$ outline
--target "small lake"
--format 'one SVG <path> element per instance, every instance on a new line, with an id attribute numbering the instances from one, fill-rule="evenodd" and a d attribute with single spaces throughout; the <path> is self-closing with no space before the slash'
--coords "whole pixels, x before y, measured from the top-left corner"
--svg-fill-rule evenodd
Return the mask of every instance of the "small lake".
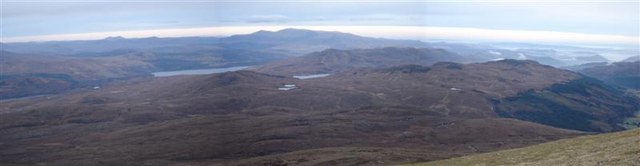
<path id="1" fill-rule="evenodd" d="M 220 73 L 236 71 L 244 69 L 251 67 L 252 66 L 237 66 L 233 67 L 220 68 L 204 69 L 186 70 L 166 71 L 161 72 L 157 72 L 151 73 L 156 77 L 164 77 L 180 75 L 196 75 L 209 74 Z"/>
<path id="2" fill-rule="evenodd" d="M 293 76 L 294 78 L 301 79 L 310 79 L 315 78 L 326 77 L 330 75 L 331 74 L 315 74 L 313 75 L 307 75 L 297 76 Z"/>

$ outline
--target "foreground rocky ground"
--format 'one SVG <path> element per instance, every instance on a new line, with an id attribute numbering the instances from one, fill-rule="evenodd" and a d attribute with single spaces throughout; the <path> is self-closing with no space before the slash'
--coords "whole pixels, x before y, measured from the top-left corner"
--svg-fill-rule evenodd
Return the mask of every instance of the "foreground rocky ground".
<path id="1" fill-rule="evenodd" d="M 566 139 L 523 148 L 513 149 L 463 157 L 426 163 L 412 164 L 416 166 L 456 165 L 461 166 L 507 165 L 606 165 L 640 165 L 640 129 L 613 133 L 579 137 L 570 139 Z"/>

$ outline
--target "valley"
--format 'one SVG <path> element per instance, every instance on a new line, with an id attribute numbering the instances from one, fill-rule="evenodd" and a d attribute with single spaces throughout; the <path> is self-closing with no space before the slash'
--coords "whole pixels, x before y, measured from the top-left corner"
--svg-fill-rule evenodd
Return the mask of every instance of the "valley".
<path id="1" fill-rule="evenodd" d="M 216 74 L 131 79 L 94 90 L 85 90 L 43 98 L 9 101 L 2 104 L 0 120 L 2 132 L 0 148 L 1 162 L 16 165 L 31 165 L 35 163 L 49 163 L 53 165 L 84 164 L 88 165 L 117 164 L 167 165 L 178 164 L 201 165 L 337 165 L 402 164 L 443 159 L 478 153 L 522 147 L 560 139 L 602 132 L 622 130 L 621 121 L 638 110 L 638 99 L 598 81 L 594 81 L 572 72 L 558 69 L 531 61 L 504 60 L 494 62 L 463 64 L 447 62 L 436 63 L 431 66 L 405 65 L 391 67 L 351 69 L 324 77 L 304 80 L 290 77 L 243 70 Z M 298 88 L 285 91 L 276 89 L 286 84 L 292 84 Z M 528 105 L 528 100 L 542 100 L 548 103 L 543 105 Z M 579 123 L 558 123 L 552 120 L 581 122 Z M 555 118 L 549 121 L 528 117 Z"/>
<path id="2" fill-rule="evenodd" d="M 196 37 L 127 39 L 119 37 L 85 41 L 59 41 L 35 43 L 2 43 L 0 69 L 0 165 L 392 165 L 431 162 L 448 165 L 469 164 L 466 155 L 473 162 L 481 160 L 474 156 L 503 155 L 504 150 L 525 153 L 550 146 L 564 146 L 573 140 L 609 138 L 600 134 L 614 132 L 625 133 L 619 144 L 635 142 L 625 137 L 637 130 L 622 131 L 639 127 L 640 97 L 636 83 L 638 62 L 633 59 L 609 63 L 595 51 L 612 52 L 606 49 L 555 46 L 556 50 L 536 45 L 523 45 L 530 48 L 522 48 L 502 43 L 485 45 L 372 38 L 339 32 L 284 29 L 277 31 L 261 31 L 224 37 Z M 626 151 L 623 163 L 634 163 L 628 158 L 638 152 Z M 535 160 L 544 163 L 556 163 L 544 157 Z M 490 156 L 485 163 L 503 162 Z"/>

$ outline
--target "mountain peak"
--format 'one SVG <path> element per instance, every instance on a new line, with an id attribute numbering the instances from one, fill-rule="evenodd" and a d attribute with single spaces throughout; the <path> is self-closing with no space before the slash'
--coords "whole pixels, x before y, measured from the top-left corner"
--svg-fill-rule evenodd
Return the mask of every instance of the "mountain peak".
<path id="1" fill-rule="evenodd" d="M 115 41 L 123 40 L 127 39 L 121 36 L 110 36 L 108 37 L 103 39 L 103 40 L 110 41 Z"/>
<path id="2" fill-rule="evenodd" d="M 320 32 L 318 31 L 309 30 L 305 29 L 290 28 L 286 28 L 277 31 L 261 30 L 251 33 L 254 35 L 264 35 L 283 34 L 308 34 Z"/>
<path id="3" fill-rule="evenodd" d="M 328 35 L 332 36 L 337 35 L 346 35 L 355 37 L 356 35 L 348 33 L 341 32 L 335 31 L 331 31 L 313 30 L 305 29 L 289 28 L 285 28 L 287 29 L 282 29 L 278 31 L 277 31 L 273 33 L 279 34 L 294 35 L 299 36 L 297 35 L 304 36 L 308 36 L 323 35 L 321 36 Z"/>
<path id="4" fill-rule="evenodd" d="M 286 29 L 282 29 L 278 31 L 275 32 L 314 32 L 316 31 L 306 29 L 290 28 L 284 28 Z"/>
<path id="5" fill-rule="evenodd" d="M 272 31 L 264 30 L 261 30 L 257 31 L 251 34 L 262 34 L 275 33 Z"/>

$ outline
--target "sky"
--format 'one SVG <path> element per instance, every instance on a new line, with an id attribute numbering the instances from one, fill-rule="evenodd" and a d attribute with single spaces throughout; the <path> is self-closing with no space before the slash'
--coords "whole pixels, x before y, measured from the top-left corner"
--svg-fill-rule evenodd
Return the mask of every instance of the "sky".
<path id="1" fill-rule="evenodd" d="M 375 37 L 426 40 L 501 41 L 591 44 L 630 45 L 638 46 L 640 31 L 640 0 L 604 1 L 585 0 L 577 1 L 508 1 L 486 0 L 447 1 L 437 0 L 409 1 L 376 1 L 372 0 L 326 1 L 261 0 L 243 1 L 188 0 L 184 1 L 170 0 L 0 0 L 1 14 L 1 42 L 13 42 L 59 40 L 97 39 L 109 36 L 140 37 L 156 36 L 161 37 L 188 36 L 225 36 L 241 33 L 248 33 L 259 30 L 276 30 L 289 27 L 322 30 L 340 31 Z"/>

